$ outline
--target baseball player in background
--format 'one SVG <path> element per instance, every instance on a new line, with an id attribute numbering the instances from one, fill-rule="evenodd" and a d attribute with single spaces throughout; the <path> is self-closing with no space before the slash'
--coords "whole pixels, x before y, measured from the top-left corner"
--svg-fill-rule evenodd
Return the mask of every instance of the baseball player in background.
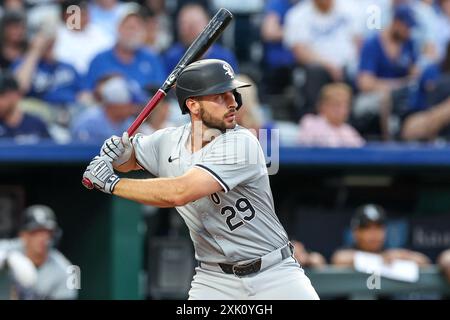
<path id="1" fill-rule="evenodd" d="M 101 191 L 149 205 L 161 207 L 175 207 L 188 226 L 194 246 L 196 259 L 199 263 L 189 291 L 189 299 L 203 300 L 208 299 L 319 299 L 317 294 L 298 262 L 293 257 L 293 250 L 286 233 L 275 212 L 264 155 L 258 140 L 248 130 L 237 125 L 235 117 L 242 103 L 240 95 L 236 89 L 250 85 L 236 80 L 234 72 L 230 65 L 223 60 L 207 59 L 195 62 L 186 67 L 177 80 L 176 93 L 182 113 L 190 113 L 191 122 L 181 127 L 161 129 L 148 136 L 138 134 L 130 140 L 126 132 L 121 138 L 113 136 L 103 144 L 100 156 L 93 159 L 83 174 Z M 120 172 L 145 169 L 158 178 L 150 179 L 135 179 L 121 178 L 115 174 L 114 169 Z"/>
<path id="2" fill-rule="evenodd" d="M 0 292 L 0 298 L 17 300 L 65 299 L 76 299 L 78 295 L 77 290 L 68 288 L 67 283 L 68 276 L 67 269 L 71 264 L 60 251 L 53 247 L 54 242 L 60 237 L 61 231 L 57 223 L 55 215 L 52 209 L 44 205 L 33 205 L 26 209 L 24 215 L 24 221 L 20 229 L 19 238 L 11 239 L 4 239 L 0 240 L 0 270 L 8 268 L 13 285 L 3 289 L 9 292 Z"/>

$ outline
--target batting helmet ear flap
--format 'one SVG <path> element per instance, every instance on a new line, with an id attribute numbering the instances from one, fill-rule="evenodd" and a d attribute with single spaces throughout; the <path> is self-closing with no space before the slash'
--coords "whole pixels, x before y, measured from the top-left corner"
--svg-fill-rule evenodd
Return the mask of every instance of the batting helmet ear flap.
<path id="1" fill-rule="evenodd" d="M 239 110 L 241 108 L 242 104 L 242 97 L 240 93 L 235 89 L 234 88 L 233 93 L 234 97 L 236 102 L 237 102 L 237 106 L 236 110 Z"/>

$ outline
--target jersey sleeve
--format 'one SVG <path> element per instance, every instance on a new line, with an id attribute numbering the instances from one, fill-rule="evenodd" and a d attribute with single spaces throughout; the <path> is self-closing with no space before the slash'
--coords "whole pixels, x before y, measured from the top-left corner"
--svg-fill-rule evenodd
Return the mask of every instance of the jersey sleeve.
<path id="1" fill-rule="evenodd" d="M 159 172 L 158 163 L 159 147 L 161 143 L 164 133 L 168 129 L 162 129 L 157 131 L 150 135 L 137 134 L 133 139 L 133 145 L 137 162 L 142 168 L 148 171 L 155 176 L 159 176 Z"/>
<path id="2" fill-rule="evenodd" d="M 213 145 L 194 166 L 208 172 L 222 187 L 224 192 L 228 192 L 238 185 L 248 183 L 267 173 L 264 157 L 259 143 L 257 139 L 249 133 L 227 133 L 217 141 Z"/>

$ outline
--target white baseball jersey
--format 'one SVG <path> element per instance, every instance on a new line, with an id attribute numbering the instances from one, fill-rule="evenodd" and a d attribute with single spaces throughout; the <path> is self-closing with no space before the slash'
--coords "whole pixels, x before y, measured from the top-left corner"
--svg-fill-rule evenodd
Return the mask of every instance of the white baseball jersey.
<path id="1" fill-rule="evenodd" d="M 162 129 L 149 136 L 136 135 L 133 142 L 137 161 L 141 167 L 158 177 L 179 177 L 193 167 L 203 170 L 211 175 L 222 186 L 223 190 L 180 207 L 176 208 L 188 226 L 195 250 L 196 259 L 201 262 L 220 263 L 233 263 L 255 259 L 285 245 L 288 241 L 287 234 L 276 216 L 267 171 L 264 155 L 258 140 L 246 129 L 238 126 L 216 137 L 200 150 L 194 153 L 190 152 L 191 134 L 191 123 L 180 127 Z"/>
<path id="2" fill-rule="evenodd" d="M 56 299 L 60 300 L 71 299 L 75 299 L 78 297 L 78 293 L 76 289 L 70 289 L 67 284 L 70 274 L 66 272 L 71 264 L 60 251 L 54 248 L 50 248 L 47 259 L 44 264 L 37 268 L 37 279 L 35 284 L 30 288 L 21 287 L 16 281 L 16 293 L 19 299 L 31 300 L 50 299 Z M 23 243 L 18 237 L 12 240 L 2 239 L 0 241 L 0 253 L 16 250 L 25 254 L 25 248 Z M 2 296 L 6 296 L 4 292 Z"/>

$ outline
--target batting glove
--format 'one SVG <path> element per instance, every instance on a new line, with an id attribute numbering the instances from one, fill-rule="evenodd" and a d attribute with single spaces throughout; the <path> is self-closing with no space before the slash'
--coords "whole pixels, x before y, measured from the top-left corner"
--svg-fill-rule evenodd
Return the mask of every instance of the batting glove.
<path id="1" fill-rule="evenodd" d="M 111 162 L 109 158 L 105 156 L 101 157 L 97 156 L 91 161 L 82 177 L 89 179 L 93 184 L 95 188 L 103 192 L 107 193 L 112 194 L 115 186 L 120 180 L 120 179 L 114 172 Z"/>
<path id="2" fill-rule="evenodd" d="M 122 138 L 114 135 L 106 140 L 105 141 L 101 148 L 100 155 L 102 156 L 106 156 L 111 160 L 114 167 L 117 167 L 125 163 L 129 160 L 131 156 L 133 151 L 133 147 L 130 139 L 127 132 L 123 132 Z"/>

